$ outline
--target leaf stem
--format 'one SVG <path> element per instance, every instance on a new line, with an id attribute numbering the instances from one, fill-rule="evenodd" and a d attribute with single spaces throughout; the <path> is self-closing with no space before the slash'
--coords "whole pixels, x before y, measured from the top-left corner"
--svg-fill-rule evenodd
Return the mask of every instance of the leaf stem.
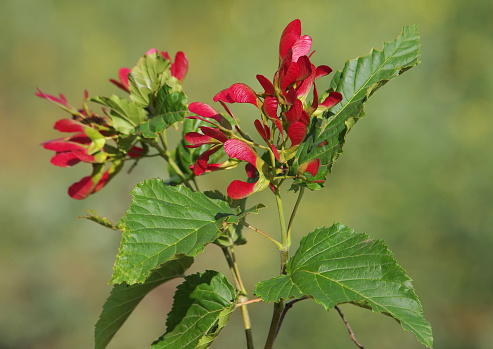
<path id="1" fill-rule="evenodd" d="M 247 305 L 248 299 L 247 292 L 243 284 L 236 261 L 234 250 L 234 246 L 233 245 L 229 247 L 221 247 L 224 254 L 231 272 L 234 280 L 235 286 L 240 292 L 238 298 L 239 302 L 241 303 L 240 307 L 242 314 L 247 344 L 247 349 L 254 349 L 253 343 L 253 339 L 251 326 L 251 322 L 248 311 Z"/>
<path id="2" fill-rule="evenodd" d="M 275 193 L 277 206 L 278 210 L 280 225 L 281 230 L 281 234 L 283 249 L 288 250 L 289 248 L 287 237 L 287 233 L 284 214 L 283 209 L 282 202 L 279 189 L 279 186 L 275 186 Z"/>
<path id="3" fill-rule="evenodd" d="M 193 176 L 192 180 L 195 186 L 197 191 L 200 191 L 197 181 L 195 176 Z"/>
<path id="4" fill-rule="evenodd" d="M 260 234 L 270 240 L 270 241 L 274 243 L 279 250 L 283 249 L 283 248 L 282 244 L 278 242 L 278 241 L 271 237 L 267 234 L 260 230 L 243 221 L 240 223 L 242 224 L 246 227 Z"/>
<path id="5" fill-rule="evenodd" d="M 292 176 L 285 175 L 281 176 L 276 176 L 272 179 L 278 180 L 293 179 L 297 178 L 297 176 Z"/>
<path id="6" fill-rule="evenodd" d="M 267 150 L 271 150 L 270 148 L 257 143 L 253 141 L 251 141 L 245 138 L 247 136 L 239 137 L 234 134 L 232 134 L 232 138 L 242 140 L 242 141 L 255 147 L 258 147 Z M 239 128 L 238 130 L 240 131 Z"/>
<path id="7" fill-rule="evenodd" d="M 140 158 L 149 158 L 158 156 L 162 156 L 161 155 L 160 153 L 154 153 L 156 154 L 145 155 L 141 155 Z M 129 156 L 124 159 L 126 160 L 131 160 L 134 159 Z"/>
<path id="8" fill-rule="evenodd" d="M 262 302 L 262 299 L 260 298 L 256 298 L 254 299 L 248 300 L 244 302 L 240 303 L 238 303 L 237 302 L 236 307 L 240 307 L 244 305 L 255 303 Z"/>
<path id="9" fill-rule="evenodd" d="M 160 134 L 159 132 L 159 137 L 165 151 L 166 152 L 168 152 L 168 147 L 166 135 L 166 130 L 163 130 Z"/>
<path id="10" fill-rule="evenodd" d="M 288 245 L 292 244 L 291 243 L 291 231 L 293 222 L 298 208 L 303 196 L 305 187 L 301 187 L 299 193 L 297 200 L 294 207 L 288 224 L 287 233 L 287 237 Z"/>

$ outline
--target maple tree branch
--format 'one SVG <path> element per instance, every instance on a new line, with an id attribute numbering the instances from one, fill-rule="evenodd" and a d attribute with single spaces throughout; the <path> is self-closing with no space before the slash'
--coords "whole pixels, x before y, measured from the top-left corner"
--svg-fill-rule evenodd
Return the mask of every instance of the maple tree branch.
<path id="1" fill-rule="evenodd" d="M 278 324 L 275 334 L 276 338 L 279 331 L 285 316 L 288 310 L 292 308 L 294 304 L 298 302 L 309 298 L 307 297 L 301 297 L 303 298 L 296 299 L 285 304 L 284 308 L 281 314 Z"/>
<path id="2" fill-rule="evenodd" d="M 348 331 L 352 340 L 360 349 L 364 349 L 364 346 L 363 346 L 359 343 L 355 337 L 354 333 L 351 328 L 344 315 L 338 306 L 334 306 L 334 307 L 337 311 L 345 324 Z"/>

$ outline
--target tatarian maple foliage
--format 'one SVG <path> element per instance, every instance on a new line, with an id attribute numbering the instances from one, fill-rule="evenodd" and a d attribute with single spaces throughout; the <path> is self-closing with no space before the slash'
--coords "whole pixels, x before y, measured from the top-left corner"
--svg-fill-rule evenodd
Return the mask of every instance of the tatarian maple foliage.
<path id="1" fill-rule="evenodd" d="M 319 95 L 316 85 L 319 79 L 332 73 L 330 66 L 313 64 L 312 37 L 302 34 L 300 21 L 296 18 L 284 28 L 279 41 L 277 66 L 272 79 L 257 75 L 260 91 L 242 83 L 235 83 L 215 94 L 212 99 L 221 104 L 221 112 L 211 105 L 199 102 L 188 103 L 181 84 L 188 71 L 188 60 L 184 52 L 177 52 L 173 61 L 167 52 L 149 49 L 132 68 L 121 68 L 112 83 L 127 93 L 123 98 L 116 95 L 91 97 L 85 92 L 81 108 L 73 108 L 63 94 L 55 96 L 38 91 L 36 95 L 55 104 L 71 116 L 55 122 L 54 128 L 64 136 L 42 143 L 43 148 L 56 152 L 50 162 L 59 168 L 87 163 L 93 170 L 68 188 L 68 194 L 75 199 L 83 199 L 99 191 L 120 172 L 126 162 L 132 161 L 131 171 L 143 158 L 160 158 L 166 160 L 168 179 L 145 179 L 132 190 L 133 199 L 125 216 L 116 224 L 94 213 L 85 217 L 112 229 L 122 231 L 122 238 L 111 281 L 114 286 L 95 328 L 95 349 L 104 349 L 144 296 L 163 283 L 176 278 L 185 279 L 176 289 L 173 305 L 166 322 L 167 330 L 150 348 L 207 348 L 225 326 L 231 313 L 240 308 L 245 329 L 247 348 L 253 348 L 253 335 L 247 306 L 253 302 L 274 302 L 273 314 L 264 348 L 272 349 L 286 314 L 293 304 L 306 299 L 313 299 L 327 310 L 335 307 L 343 319 L 355 343 L 361 348 L 337 304 L 352 304 L 391 316 L 406 330 L 413 332 L 420 343 L 431 348 L 433 344 L 431 325 L 424 319 L 421 305 L 405 272 L 397 263 L 382 240 L 374 240 L 339 223 L 305 232 L 297 251 L 293 253 L 291 244 L 294 222 L 305 189 L 321 190 L 334 162 L 341 154 L 349 131 L 364 114 L 365 104 L 375 91 L 419 62 L 419 38 L 416 27 L 404 27 L 403 33 L 393 41 L 384 43 L 384 49 L 347 62 L 343 69 L 334 73 L 328 89 Z M 259 234 L 276 247 L 280 262 L 280 274 L 247 287 L 243 284 L 235 255 L 235 246 L 246 244 L 245 227 Z M 247 198 L 269 187 L 267 193 L 275 197 L 279 227 L 274 233 L 262 231 L 248 222 L 251 215 L 266 207 L 258 202 L 247 208 Z M 195 256 L 205 251 L 222 251 L 232 275 L 233 284 L 221 273 L 211 270 L 186 276 Z M 237 167 L 241 162 L 245 165 L 239 175 L 243 177 L 227 183 L 226 194 L 217 191 L 201 191 L 196 176 Z M 254 137 L 248 134 L 232 111 L 235 103 L 244 103 L 253 115 L 247 121 L 255 132 Z M 287 207 L 283 205 L 284 183 L 291 183 L 290 191 L 299 194 L 289 216 L 285 216 Z M 181 136 L 175 148 L 169 145 L 167 132 L 175 132 L 182 123 Z M 91 102 L 101 105 L 103 110 L 95 112 L 89 106 Z M 210 243 L 217 245 L 221 249 L 204 249 Z M 311 222 L 305 221 L 297 227 L 307 227 Z"/>

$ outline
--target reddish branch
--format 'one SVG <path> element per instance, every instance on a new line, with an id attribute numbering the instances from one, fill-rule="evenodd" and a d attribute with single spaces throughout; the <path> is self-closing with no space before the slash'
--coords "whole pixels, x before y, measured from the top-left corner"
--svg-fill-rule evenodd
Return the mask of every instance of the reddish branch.
<path id="1" fill-rule="evenodd" d="M 299 299 L 296 299 L 287 303 L 284 308 L 280 317 L 278 325 L 276 330 L 275 337 L 277 337 L 278 333 L 288 310 L 292 308 L 294 304 L 298 302 L 309 298 L 307 297 L 303 297 Z M 364 345 L 363 347 L 357 340 L 349 324 L 344 315 L 338 306 L 334 306 L 334 307 L 337 311 L 342 319 L 350 335 L 350 337 L 357 347 L 361 349 L 364 349 Z M 258 301 L 256 300 L 251 300 L 254 301 Z"/>
<path id="2" fill-rule="evenodd" d="M 364 347 L 359 343 L 355 337 L 354 333 L 351 328 L 344 315 L 338 306 L 334 306 L 334 307 L 338 312 L 344 322 L 352 340 L 360 349 L 364 349 Z"/>
<path id="3" fill-rule="evenodd" d="M 298 302 L 309 298 L 307 297 L 303 297 L 299 299 L 296 299 L 287 303 L 285 305 L 279 320 L 279 322 L 276 330 L 275 337 L 277 337 L 278 333 L 283 322 L 285 316 L 288 310 L 291 309 L 294 304 Z"/>

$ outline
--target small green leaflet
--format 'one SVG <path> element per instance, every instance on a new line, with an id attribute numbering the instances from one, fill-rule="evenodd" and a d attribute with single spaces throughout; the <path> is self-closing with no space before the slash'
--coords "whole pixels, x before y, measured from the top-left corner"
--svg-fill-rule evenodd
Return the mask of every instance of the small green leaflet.
<path id="1" fill-rule="evenodd" d="M 247 241 L 244 237 L 242 233 L 244 226 L 243 224 L 248 214 L 258 214 L 259 210 L 268 206 L 260 203 L 248 209 L 245 210 L 246 198 L 242 199 L 233 201 L 233 205 L 236 205 L 235 210 L 239 213 L 235 216 L 228 217 L 227 223 L 230 223 L 228 227 L 214 242 L 216 244 L 222 247 L 226 247 L 234 245 L 243 245 L 247 243 Z M 215 194 L 217 192 L 206 192 L 207 196 L 211 197 L 211 193 Z M 219 193 L 220 196 L 225 196 Z"/>
<path id="2" fill-rule="evenodd" d="M 138 138 L 136 135 L 130 135 L 126 136 L 119 136 L 117 140 L 118 148 L 123 151 L 126 152 L 128 152 L 135 144 Z"/>
<path id="3" fill-rule="evenodd" d="M 95 349 L 104 349 L 140 302 L 149 292 L 166 282 L 178 277 L 182 277 L 185 271 L 189 268 L 193 261 L 192 257 L 181 256 L 180 258 L 170 261 L 153 271 L 145 283 L 129 286 L 125 284 L 115 285 L 104 305 L 103 310 L 96 325 L 95 332 Z"/>
<path id="4" fill-rule="evenodd" d="M 238 216 L 241 220 L 241 218 L 245 218 L 248 214 L 258 214 L 259 210 L 267 207 L 266 205 L 262 203 L 259 203 L 255 205 L 245 210 L 246 209 L 239 211 L 241 212 Z"/>
<path id="5" fill-rule="evenodd" d="M 110 108 L 110 117 L 112 122 L 112 126 L 118 131 L 124 134 L 129 134 L 139 124 L 147 120 L 147 113 L 141 106 L 131 101 L 119 97 L 113 94 L 111 97 L 104 97 L 100 96 L 91 98 L 90 100 Z"/>
<path id="6" fill-rule="evenodd" d="M 372 49 L 369 54 L 346 62 L 344 69 L 336 72 L 331 83 L 331 87 L 322 97 L 322 101 L 332 89 L 341 93 L 343 97 L 342 101 L 323 114 L 323 118 L 316 120 L 312 124 L 307 138 L 298 150 L 294 165 L 294 171 L 303 163 L 320 157 L 321 165 L 319 171 L 325 177 L 326 173 L 330 171 L 333 163 L 342 152 L 346 136 L 349 131 L 359 119 L 365 115 L 364 106 L 367 101 L 379 88 L 419 63 L 420 49 L 420 39 L 416 25 L 414 26 L 405 26 L 401 35 L 391 42 L 384 43 L 383 51 Z M 309 188 L 314 190 L 316 185 Z"/>
<path id="7" fill-rule="evenodd" d="M 186 101 L 186 97 L 184 93 L 180 91 L 174 91 L 167 85 L 163 85 L 157 93 L 156 100 L 156 104 L 155 108 L 150 115 L 148 121 L 138 125 L 132 133 L 137 134 L 141 133 L 143 137 L 148 138 L 156 139 L 160 133 L 173 124 L 177 122 L 181 122 L 184 118 L 187 111 Z"/>
<path id="8" fill-rule="evenodd" d="M 367 234 L 358 233 L 336 222 L 331 228 L 319 228 L 302 239 L 298 250 L 289 260 L 286 266 L 286 274 L 259 283 L 254 293 L 267 302 L 277 302 L 281 299 L 298 298 L 305 296 L 311 297 L 328 310 L 337 304 L 353 302 L 358 305 L 368 307 L 374 311 L 388 314 L 397 320 L 405 330 L 413 332 L 421 343 L 432 349 L 433 341 L 431 326 L 424 318 L 421 305 L 412 287 L 411 280 L 393 258 L 392 253 L 381 240 L 370 240 Z"/>
<path id="9" fill-rule="evenodd" d="M 209 347 L 214 339 L 219 335 L 219 331 L 226 325 L 230 315 L 235 309 L 236 294 L 234 288 L 221 273 L 209 270 L 204 273 L 187 276 L 184 283 L 179 285 L 175 294 L 173 307 L 167 318 L 167 332 L 150 347 L 154 349 L 193 349 L 197 348 L 204 349 Z"/>
<path id="10" fill-rule="evenodd" d="M 131 284 L 144 282 L 152 270 L 171 259 L 177 254 L 183 254 L 192 257 L 203 251 L 205 245 L 215 240 L 220 234 L 221 225 L 224 217 L 236 214 L 225 201 L 214 200 L 199 192 L 194 192 L 183 186 L 166 186 L 161 179 L 149 179 L 139 184 L 132 190 L 133 200 L 129 209 L 123 219 L 126 227 L 122 235 L 120 250 L 114 266 L 114 272 L 110 283 L 117 284 L 124 282 Z"/>
<path id="11" fill-rule="evenodd" d="M 113 230 L 117 230 L 119 229 L 117 225 L 115 225 L 111 222 L 105 217 L 99 216 L 95 210 L 87 210 L 89 213 L 85 216 L 81 216 L 77 218 L 84 218 L 99 224 L 105 227 Z"/>
<path id="12" fill-rule="evenodd" d="M 156 98 L 156 106 L 153 118 L 154 117 L 160 117 L 169 125 L 174 124 L 172 123 L 183 121 L 185 114 L 188 110 L 186 103 L 187 99 L 185 94 L 181 91 L 173 91 L 171 87 L 167 85 L 163 85 L 161 89 L 158 92 Z"/>
<path id="13" fill-rule="evenodd" d="M 170 69 L 171 65 L 169 61 L 163 58 L 161 54 L 157 53 L 150 53 L 140 58 L 136 66 L 132 68 L 131 72 L 129 75 L 129 81 L 130 99 L 143 107 L 151 106 L 151 109 L 154 108 L 155 96 L 156 93 L 171 77 Z"/>

